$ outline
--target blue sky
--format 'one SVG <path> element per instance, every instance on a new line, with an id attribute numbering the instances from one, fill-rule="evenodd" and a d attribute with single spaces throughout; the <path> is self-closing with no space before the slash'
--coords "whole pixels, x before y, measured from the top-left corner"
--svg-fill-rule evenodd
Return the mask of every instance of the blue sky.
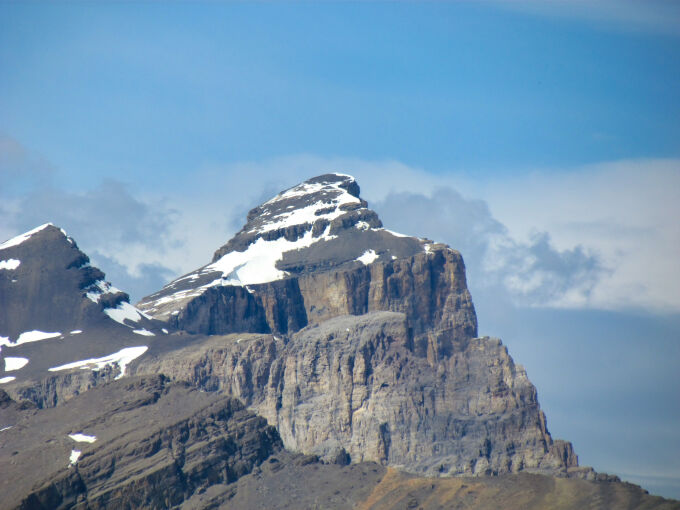
<path id="1" fill-rule="evenodd" d="M 475 170 L 493 175 L 531 166 L 560 166 L 630 158 L 676 156 L 678 150 L 680 105 L 676 90 L 680 69 L 676 35 L 635 26 L 604 29 L 591 22 L 555 16 L 538 16 L 492 4 L 465 3 L 420 5 L 412 4 L 181 4 L 162 7 L 153 3 L 75 4 L 3 4 L 0 37 L 0 60 L 5 71 L 0 87 L 3 130 L 47 153 L 56 166 L 90 176 L 103 166 L 132 180 L 143 174 L 151 180 L 158 170 L 176 176 L 201 163 L 248 160 L 308 152 L 376 159 L 392 158 L 436 172 Z M 75 155 L 72 146 L 87 144 L 87 151 Z"/>
<path id="2" fill-rule="evenodd" d="M 483 334 L 499 335 L 536 385 L 553 434 L 573 441 L 582 462 L 642 484 L 653 492 L 680 498 L 680 460 L 668 453 L 680 451 L 680 376 L 675 368 L 680 359 L 680 226 L 680 4 L 668 1 L 350 3 L 60 3 L 2 2 L 0 15 L 0 239 L 51 220 L 66 229 L 119 286 L 138 298 L 178 275 L 209 261 L 212 252 L 242 225 L 248 209 L 284 187 L 331 169 L 353 174 L 388 228 L 447 242 L 463 252 Z"/>

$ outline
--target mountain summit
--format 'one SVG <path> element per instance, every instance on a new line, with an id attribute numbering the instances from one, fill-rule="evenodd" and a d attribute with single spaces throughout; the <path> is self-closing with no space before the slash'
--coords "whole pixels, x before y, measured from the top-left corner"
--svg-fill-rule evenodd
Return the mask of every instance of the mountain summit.
<path id="1" fill-rule="evenodd" d="M 360 187 L 353 177 L 342 174 L 326 174 L 308 180 L 281 193 L 250 211 L 245 225 L 233 238 L 215 252 L 212 262 L 171 282 L 160 291 L 141 300 L 136 306 L 152 317 L 170 322 L 174 327 L 196 333 L 214 334 L 241 331 L 264 333 L 290 333 L 339 315 L 357 315 L 380 310 L 407 313 L 418 338 L 428 344 L 422 335 L 430 328 L 454 330 L 453 338 L 464 339 L 476 337 L 477 323 L 471 298 L 466 285 L 464 264 L 460 253 L 443 245 L 385 230 L 377 215 L 360 196 Z"/>
<path id="2" fill-rule="evenodd" d="M 147 314 L 188 332 L 212 335 L 240 332 L 263 334 L 256 349 L 251 341 L 230 350 L 228 367 L 207 374 L 201 367 L 219 365 L 225 354 L 214 347 L 185 348 L 181 365 L 163 361 L 154 369 L 210 387 L 217 387 L 241 399 L 277 427 L 287 448 L 333 459 L 340 451 L 357 460 L 371 460 L 430 474 L 455 473 L 500 473 L 528 469 L 563 472 L 578 465 L 570 444 L 552 440 L 536 398 L 536 391 L 521 367 L 515 365 L 498 339 L 477 338 L 477 318 L 467 286 L 462 255 L 448 246 L 386 230 L 377 215 L 360 196 L 360 187 L 352 176 L 326 173 L 286 190 L 251 210 L 243 228 L 215 253 L 211 263 L 181 277 L 136 305 Z M 254 374 L 252 379 L 238 374 Z"/>

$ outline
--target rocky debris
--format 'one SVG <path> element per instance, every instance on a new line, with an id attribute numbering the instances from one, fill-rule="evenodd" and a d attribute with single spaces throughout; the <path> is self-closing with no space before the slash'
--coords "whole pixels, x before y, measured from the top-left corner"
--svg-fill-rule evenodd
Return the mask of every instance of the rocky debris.
<path id="1" fill-rule="evenodd" d="M 343 451 L 353 462 L 372 461 L 434 476 L 453 474 L 498 474 L 528 470 L 564 475 L 578 463 L 569 443 L 552 440 L 537 401 L 536 392 L 523 369 L 514 363 L 498 339 L 479 338 L 463 341 L 444 337 L 436 339 L 439 344 L 448 346 L 446 356 L 424 357 L 417 355 L 405 313 L 375 312 L 359 316 L 339 316 L 286 337 L 248 334 L 214 337 L 173 352 L 145 357 L 136 367 L 138 373 L 163 373 L 175 379 L 188 381 L 210 391 L 218 391 L 237 397 L 278 429 L 286 448 L 332 461 Z"/>
<path id="2" fill-rule="evenodd" d="M 181 510 L 196 510 L 208 508 L 223 509 L 316 509 L 352 510 L 364 502 L 385 475 L 386 468 L 374 463 L 363 463 L 344 466 L 336 464 L 326 464 L 318 462 L 310 462 L 308 457 L 283 451 L 277 453 L 264 462 L 250 473 L 231 484 L 215 484 L 205 491 L 195 495 L 181 505 Z"/>
<path id="3" fill-rule="evenodd" d="M 464 264 L 460 253 L 446 246 L 384 230 L 378 217 L 359 196 L 359 186 L 353 178 L 338 174 L 327 174 L 309 180 L 280 194 L 250 211 L 246 225 L 226 244 L 217 250 L 211 263 L 170 283 L 160 291 L 143 299 L 137 306 L 151 316 L 193 333 L 210 334 L 249 332 L 288 334 L 339 315 L 356 315 L 383 310 L 406 313 L 416 336 L 423 345 L 427 344 L 426 332 L 430 330 L 447 330 L 447 335 L 462 339 L 474 338 L 477 333 L 477 323 L 473 304 L 466 285 Z"/>
<path id="4" fill-rule="evenodd" d="M 275 430 L 243 407 L 238 401 L 203 392 L 184 384 L 170 383 L 161 375 L 125 379 L 94 388 L 56 408 L 26 411 L 13 427 L 0 433 L 1 508 L 42 509 L 71 508 L 168 508 L 179 504 L 214 484 L 231 483 L 251 471 L 273 453 L 281 450 L 281 442 Z M 5 411 L 0 408 L 0 420 Z"/>

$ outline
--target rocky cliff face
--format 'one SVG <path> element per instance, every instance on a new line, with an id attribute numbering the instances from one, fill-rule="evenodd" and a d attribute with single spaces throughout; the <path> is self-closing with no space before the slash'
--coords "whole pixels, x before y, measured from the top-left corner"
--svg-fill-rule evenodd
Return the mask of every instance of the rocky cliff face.
<path id="1" fill-rule="evenodd" d="M 376 311 L 359 317 L 341 316 L 304 329 L 288 338 L 267 335 L 235 335 L 211 338 L 165 355 L 145 357 L 136 367 L 138 373 L 163 373 L 180 380 L 187 380 L 206 389 L 237 397 L 277 428 L 287 449 L 317 455 L 329 461 L 347 453 L 352 461 L 373 461 L 429 475 L 462 474 L 497 474 L 525 470 L 566 474 L 578 464 L 570 444 L 552 440 L 534 390 L 523 369 L 515 365 L 500 341 L 484 337 L 457 342 L 448 337 L 447 352 L 433 361 L 415 352 L 406 314 Z"/>

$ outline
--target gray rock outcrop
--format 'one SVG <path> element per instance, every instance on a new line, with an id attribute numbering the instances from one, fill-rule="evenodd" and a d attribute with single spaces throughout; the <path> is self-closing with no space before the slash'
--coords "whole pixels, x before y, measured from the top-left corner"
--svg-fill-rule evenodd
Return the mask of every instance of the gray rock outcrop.
<path id="1" fill-rule="evenodd" d="M 160 373 L 238 398 L 278 429 L 286 448 L 332 460 L 344 450 L 353 461 L 373 461 L 428 475 L 461 474 L 497 474 L 527 470 L 566 475 L 578 462 L 569 443 L 553 441 L 547 430 L 545 416 L 539 407 L 535 389 L 520 366 L 516 366 L 498 339 L 478 338 L 462 341 L 449 338 L 447 354 L 431 360 L 416 353 L 405 313 L 377 312 L 358 316 L 342 316 L 306 328 L 288 338 L 266 335 L 235 335 L 213 338 L 161 356 L 143 358 L 136 367 L 137 373 Z"/>

